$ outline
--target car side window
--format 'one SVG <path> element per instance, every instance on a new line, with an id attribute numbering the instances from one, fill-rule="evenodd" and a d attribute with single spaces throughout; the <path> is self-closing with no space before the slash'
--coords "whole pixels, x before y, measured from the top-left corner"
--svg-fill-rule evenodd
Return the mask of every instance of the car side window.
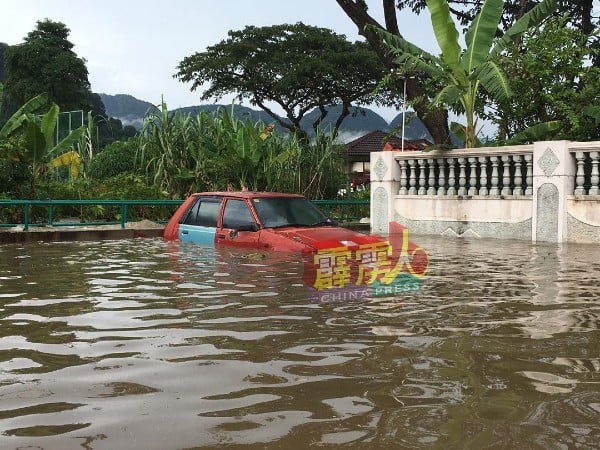
<path id="1" fill-rule="evenodd" d="M 216 227 L 218 219 L 221 203 L 221 199 L 209 198 L 199 198 L 191 207 L 183 222 L 183 224 L 210 227 Z"/>
<path id="2" fill-rule="evenodd" d="M 241 225 L 247 225 L 255 222 L 245 201 L 234 199 L 228 199 L 224 209 L 222 226 L 223 228 L 236 229 Z"/>

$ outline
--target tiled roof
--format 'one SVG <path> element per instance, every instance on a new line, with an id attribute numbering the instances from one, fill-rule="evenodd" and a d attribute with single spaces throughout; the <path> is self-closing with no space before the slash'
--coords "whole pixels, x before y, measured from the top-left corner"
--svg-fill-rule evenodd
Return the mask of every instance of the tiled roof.
<path id="1" fill-rule="evenodd" d="M 347 146 L 347 154 L 351 156 L 356 155 L 367 155 L 371 152 L 384 150 L 383 149 L 387 142 L 395 149 L 401 150 L 402 146 L 402 139 L 394 135 L 389 135 L 385 132 L 377 130 L 369 133 L 357 139 L 346 144 Z M 412 151 L 423 150 L 432 144 L 424 139 L 419 140 L 405 140 L 404 145 L 404 150 Z"/>

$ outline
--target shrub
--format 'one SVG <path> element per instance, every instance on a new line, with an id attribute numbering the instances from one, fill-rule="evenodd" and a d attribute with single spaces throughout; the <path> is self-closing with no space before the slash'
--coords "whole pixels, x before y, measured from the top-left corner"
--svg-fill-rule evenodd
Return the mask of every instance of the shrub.
<path id="1" fill-rule="evenodd" d="M 124 173 L 130 173 L 135 171 L 134 161 L 137 143 L 136 138 L 132 138 L 126 141 L 116 141 L 110 144 L 102 151 L 97 154 L 91 161 L 89 165 L 88 174 L 91 178 L 102 180 Z"/>

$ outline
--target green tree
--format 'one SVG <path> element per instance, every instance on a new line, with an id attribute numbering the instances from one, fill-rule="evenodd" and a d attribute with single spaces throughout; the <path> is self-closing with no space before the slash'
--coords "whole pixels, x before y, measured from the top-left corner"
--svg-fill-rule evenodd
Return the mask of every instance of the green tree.
<path id="1" fill-rule="evenodd" d="M 485 0 L 483 7 L 465 34 L 466 50 L 462 50 L 459 43 L 459 35 L 452 17 L 446 0 L 427 0 L 427 5 L 431 14 L 432 25 L 441 53 L 440 58 L 432 55 L 402 38 L 379 29 L 375 30 L 382 38 L 396 58 L 396 62 L 404 73 L 412 73 L 423 74 L 439 85 L 439 92 L 432 100 L 432 105 L 446 105 L 459 113 L 464 114 L 467 122 L 464 128 L 465 147 L 469 148 L 477 145 L 477 117 L 481 112 L 483 107 L 481 89 L 485 90 L 488 96 L 499 102 L 506 101 L 511 94 L 507 77 L 498 63 L 498 57 L 510 42 L 531 27 L 538 25 L 552 12 L 555 5 L 554 0 L 545 0 L 522 17 L 499 38 L 495 39 L 499 21 L 502 14 L 504 0 Z"/>
<path id="2" fill-rule="evenodd" d="M 73 44 L 67 39 L 70 31 L 63 23 L 46 20 L 38 21 L 36 29 L 28 34 L 23 43 L 8 47 L 5 52 L 4 57 L 6 75 L 5 94 L 5 117 L 11 114 L 29 99 L 41 93 L 47 93 L 50 101 L 57 104 L 63 110 L 89 109 L 90 85 L 88 79 L 88 72 L 84 60 L 78 57 L 72 50 Z"/>
<path id="3" fill-rule="evenodd" d="M 192 82 L 191 89 L 204 88 L 205 83 L 210 83 L 201 96 L 203 100 L 214 98 L 218 99 L 227 94 L 235 94 L 239 100 L 246 99 L 266 112 L 280 125 L 306 138 L 306 130 L 302 130 L 300 122 L 305 115 L 316 108 L 321 113 L 312 126 L 316 129 L 328 113 L 326 107 L 341 104 L 343 110 L 335 122 L 335 130 L 350 113 L 352 104 L 368 104 L 378 99 L 373 93 L 379 81 L 384 77 L 386 70 L 370 47 L 364 43 L 347 41 L 345 36 L 336 34 L 330 30 L 297 23 L 263 27 L 248 26 L 243 31 L 230 31 L 227 39 L 201 52 L 185 58 L 179 65 L 175 77 L 184 82 Z M 269 103 L 276 103 L 284 110 L 287 120 L 281 120 L 270 108 Z"/>
<path id="4" fill-rule="evenodd" d="M 600 138 L 600 67 L 593 66 L 588 63 L 594 52 L 586 43 L 591 39 L 581 31 L 566 24 L 566 19 L 554 19 L 527 32 L 519 43 L 509 46 L 500 61 L 511 81 L 511 87 L 515 94 L 499 104 L 497 109 L 490 117 L 498 126 L 500 140 L 510 139 L 518 132 L 539 122 L 559 121 L 562 127 L 556 136 L 562 139 L 577 140 L 595 140 Z"/>

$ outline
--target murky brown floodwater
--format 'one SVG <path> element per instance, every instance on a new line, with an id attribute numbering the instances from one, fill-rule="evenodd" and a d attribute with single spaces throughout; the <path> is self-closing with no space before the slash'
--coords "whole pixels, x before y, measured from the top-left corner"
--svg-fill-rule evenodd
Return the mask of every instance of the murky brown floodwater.
<path id="1" fill-rule="evenodd" d="M 299 449 L 311 446 L 371 449 L 420 448 L 592 449 L 600 446 L 600 247 L 533 245 L 521 242 L 451 240 L 412 236 L 430 253 L 431 265 L 420 291 L 401 296 L 326 303 L 312 302 L 301 280 L 302 262 L 293 256 L 269 255 L 264 259 L 252 254 L 169 244 L 160 240 L 12 245 L 0 246 L 0 449 L 185 449 L 215 446 Z"/>

